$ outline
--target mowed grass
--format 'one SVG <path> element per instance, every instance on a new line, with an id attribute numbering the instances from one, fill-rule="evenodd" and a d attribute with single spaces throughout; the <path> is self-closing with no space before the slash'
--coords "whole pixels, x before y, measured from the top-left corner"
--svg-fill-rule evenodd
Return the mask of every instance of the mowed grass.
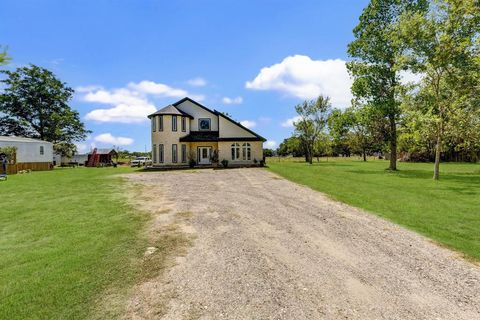
<path id="1" fill-rule="evenodd" d="M 121 194 L 124 190 L 121 179 L 113 175 L 118 173 L 133 172 L 128 168 L 76 168 L 9 176 L 8 180 L 0 183 L 0 319 L 81 319 L 94 315 L 96 302 L 100 300 L 105 290 L 124 288 L 134 282 L 136 277 L 135 267 L 145 248 L 145 240 L 141 235 L 146 217 L 132 209 Z"/>
<path id="2" fill-rule="evenodd" d="M 480 164 L 441 163 L 441 181 L 432 181 L 433 164 L 425 163 L 398 163 L 398 172 L 387 172 L 388 162 L 383 160 L 372 160 L 365 163 L 361 160 L 325 159 L 311 165 L 307 164 L 299 159 L 284 160 L 278 161 L 275 157 L 267 160 L 269 170 L 293 181 L 330 195 L 332 198 L 369 211 L 408 228 L 416 231 L 449 247 L 457 250 L 480 262 Z"/>

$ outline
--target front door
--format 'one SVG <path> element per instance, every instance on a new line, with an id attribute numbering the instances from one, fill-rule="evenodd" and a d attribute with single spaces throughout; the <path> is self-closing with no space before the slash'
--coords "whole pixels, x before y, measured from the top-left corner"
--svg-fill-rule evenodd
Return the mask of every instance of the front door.
<path id="1" fill-rule="evenodd" d="M 211 164 L 210 158 L 211 154 L 211 147 L 200 147 L 198 148 L 199 152 L 199 164 Z"/>

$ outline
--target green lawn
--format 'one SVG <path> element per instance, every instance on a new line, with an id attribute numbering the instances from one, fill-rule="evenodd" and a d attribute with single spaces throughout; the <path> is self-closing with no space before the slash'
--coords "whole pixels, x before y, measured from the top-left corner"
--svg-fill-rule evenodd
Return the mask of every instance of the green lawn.
<path id="1" fill-rule="evenodd" d="M 320 163 L 309 165 L 299 159 L 287 161 L 272 158 L 267 161 L 270 170 L 286 178 L 327 194 L 333 198 L 351 205 L 362 208 L 427 236 L 447 246 L 462 252 L 478 261 L 480 257 L 480 164 L 448 163 L 441 163 L 441 180 L 436 182 L 432 180 L 433 164 L 423 163 L 398 163 L 398 172 L 385 171 L 389 164 L 383 160 L 372 160 L 365 163 L 359 160 L 321 159 Z"/>
<path id="2" fill-rule="evenodd" d="M 141 234 L 147 218 L 130 207 L 121 195 L 123 191 L 121 179 L 112 174 L 134 171 L 128 168 L 74 168 L 10 176 L 8 180 L 0 183 L 0 319 L 76 319 L 95 316 L 95 302 L 106 290 L 126 288 L 134 282 L 136 277 L 136 264 L 144 250 L 146 241 Z"/>

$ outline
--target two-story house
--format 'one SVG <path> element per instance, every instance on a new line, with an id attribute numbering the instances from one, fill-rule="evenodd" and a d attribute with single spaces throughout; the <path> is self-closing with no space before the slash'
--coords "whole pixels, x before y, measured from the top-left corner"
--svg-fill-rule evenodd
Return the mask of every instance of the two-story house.
<path id="1" fill-rule="evenodd" d="M 210 109 L 191 99 L 186 97 L 148 116 L 151 121 L 152 153 L 153 166 L 187 166 L 194 161 L 195 165 L 208 166 L 217 161 L 228 160 L 228 166 L 246 166 L 258 164 L 263 160 L 263 146 L 264 138 L 220 112 Z"/>

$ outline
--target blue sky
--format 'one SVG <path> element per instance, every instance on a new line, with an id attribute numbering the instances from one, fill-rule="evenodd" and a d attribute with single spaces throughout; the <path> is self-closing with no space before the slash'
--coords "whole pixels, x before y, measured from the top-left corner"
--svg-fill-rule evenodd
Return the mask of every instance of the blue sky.
<path id="1" fill-rule="evenodd" d="M 88 129 L 94 131 L 87 140 L 78 145 L 82 151 L 92 146 L 107 147 L 114 145 L 131 150 L 142 151 L 150 145 L 149 123 L 144 116 L 187 95 L 214 109 L 225 111 L 269 140 L 266 146 L 275 146 L 292 133 L 291 122 L 295 115 L 294 105 L 322 93 L 330 96 L 335 107 L 346 107 L 350 98 L 349 88 L 350 82 L 343 63 L 347 60 L 346 46 L 352 39 L 352 30 L 368 0 L 304 1 L 215 1 L 211 0 L 183 1 L 136 0 L 96 1 L 3 0 L 0 12 L 0 44 L 9 46 L 9 53 L 13 59 L 9 69 L 31 63 L 48 68 L 77 91 L 71 106 L 79 111 Z"/>

